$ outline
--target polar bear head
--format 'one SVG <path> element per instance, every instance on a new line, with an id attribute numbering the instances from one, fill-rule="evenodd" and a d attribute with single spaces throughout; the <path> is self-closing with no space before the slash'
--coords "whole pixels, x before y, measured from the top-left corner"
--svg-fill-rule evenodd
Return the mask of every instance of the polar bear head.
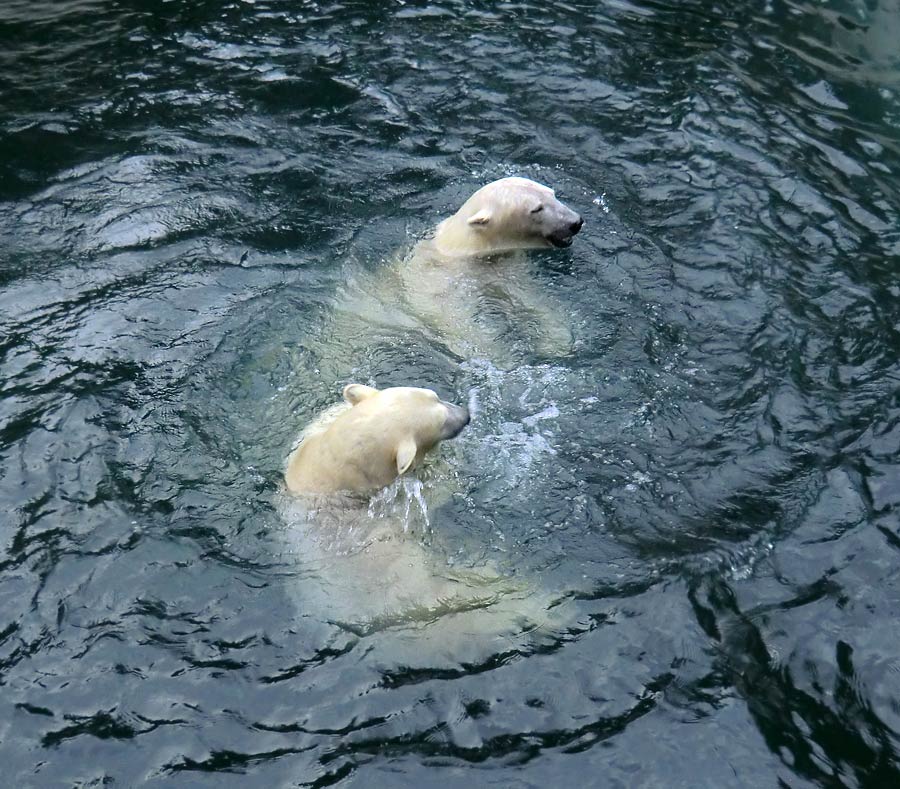
<path id="1" fill-rule="evenodd" d="M 509 250 L 544 247 L 568 247 L 583 225 L 583 220 L 579 215 L 557 199 L 552 189 L 529 179 L 520 177 L 507 177 L 488 184 L 474 193 L 454 215 L 440 224 L 436 230 L 434 243 L 440 253 L 451 255 L 487 254 Z"/>
<path id="2" fill-rule="evenodd" d="M 345 406 L 338 410 L 330 409 L 305 430 L 299 445 L 289 457 L 285 479 L 288 490 L 293 493 L 365 493 L 384 487 L 417 465 L 426 453 L 441 441 L 456 437 L 470 420 L 468 409 L 441 400 L 436 393 L 428 389 L 411 387 L 394 387 L 381 390 L 360 384 L 350 384 L 343 389 Z"/>

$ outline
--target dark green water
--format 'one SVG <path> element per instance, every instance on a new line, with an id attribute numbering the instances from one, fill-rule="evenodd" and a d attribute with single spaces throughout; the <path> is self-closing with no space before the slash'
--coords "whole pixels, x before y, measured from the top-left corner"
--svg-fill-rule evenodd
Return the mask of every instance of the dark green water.
<path id="1" fill-rule="evenodd" d="M 5 0 L 0 10 L 0 757 L 7 786 L 622 786 L 900 786 L 900 4 L 895 0 L 799 2 L 431 3 Z M 276 502 L 282 462 L 299 427 L 334 399 L 347 374 L 334 359 L 349 356 L 360 381 L 428 383 L 450 399 L 479 402 L 477 419 L 444 456 L 460 492 L 430 513 L 441 551 L 483 552 L 513 572 L 539 578 L 577 610 L 577 623 L 540 648 L 499 649 L 478 662 L 414 666 L 374 659 L 366 639 L 341 632 L 295 602 L 301 571 L 287 558 Z M 529 357 L 507 372 L 456 358 L 424 336 L 375 331 L 360 348 L 335 347 L 326 327 L 348 272 L 372 273 L 485 182 L 515 172 L 549 184 L 586 219 L 571 249 L 536 253 L 536 279 L 572 315 L 578 350 L 564 358 Z"/>

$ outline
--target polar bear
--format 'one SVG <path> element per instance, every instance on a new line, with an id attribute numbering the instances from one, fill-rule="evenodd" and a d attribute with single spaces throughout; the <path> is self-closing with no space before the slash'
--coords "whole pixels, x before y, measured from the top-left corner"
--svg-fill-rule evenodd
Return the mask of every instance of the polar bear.
<path id="1" fill-rule="evenodd" d="M 583 225 L 583 218 L 557 199 L 551 188 L 524 177 L 507 177 L 492 182 L 476 191 L 455 214 L 438 225 L 431 243 L 435 253 L 444 259 L 482 257 L 512 250 L 546 247 L 568 247 Z"/>
<path id="2" fill-rule="evenodd" d="M 535 350 L 549 356 L 564 356 L 572 351 L 572 333 L 566 313 L 536 287 L 527 256 L 513 254 L 526 249 L 569 246 L 584 224 L 580 216 L 557 199 L 553 189 L 526 178 L 510 177 L 491 182 L 474 193 L 454 215 L 439 223 L 432 238 L 419 243 L 400 269 L 402 293 L 413 314 L 425 321 L 454 352 L 464 357 L 483 356 L 504 365 L 511 345 L 524 335 Z"/>
<path id="3" fill-rule="evenodd" d="M 281 507 L 292 552 L 304 563 L 299 592 L 304 615 L 315 615 L 356 635 L 370 636 L 390 628 L 406 628 L 459 655 L 467 649 L 492 649 L 491 642 L 528 634 L 545 619 L 548 601 L 520 579 L 503 574 L 486 560 L 470 568 L 449 567 L 408 525 L 396 510 L 373 509 L 372 502 L 386 499 L 384 490 L 371 494 L 387 484 L 387 492 L 395 497 L 404 474 L 415 467 L 427 451 L 458 435 L 470 421 L 468 409 L 442 401 L 432 390 L 410 387 L 380 389 L 352 383 L 343 389 L 344 402 L 325 411 L 302 432 L 298 446 L 289 454 Z M 475 633 L 485 638 L 477 647 L 468 642 Z"/>
<path id="4" fill-rule="evenodd" d="M 433 390 L 411 387 L 393 387 L 382 390 L 355 383 L 346 386 L 343 391 L 344 403 L 327 411 L 304 432 L 297 447 L 288 458 L 285 481 L 288 491 L 298 494 L 368 493 L 387 486 L 420 463 L 425 453 L 442 441 L 456 437 L 471 419 L 467 408 L 443 401 Z"/>
<path id="5" fill-rule="evenodd" d="M 335 322 L 347 328 L 337 336 L 365 336 L 365 329 L 351 329 L 355 320 L 388 330 L 417 330 L 446 347 L 452 354 L 465 359 L 480 357 L 505 367 L 524 352 L 556 357 L 570 354 L 573 343 L 570 315 L 536 284 L 525 249 L 569 247 L 583 225 L 582 217 L 559 200 L 552 189 L 525 177 L 506 177 L 490 183 L 475 191 L 456 213 L 438 224 L 431 237 L 420 240 L 404 258 L 382 268 L 376 278 L 350 276 L 335 307 Z"/>

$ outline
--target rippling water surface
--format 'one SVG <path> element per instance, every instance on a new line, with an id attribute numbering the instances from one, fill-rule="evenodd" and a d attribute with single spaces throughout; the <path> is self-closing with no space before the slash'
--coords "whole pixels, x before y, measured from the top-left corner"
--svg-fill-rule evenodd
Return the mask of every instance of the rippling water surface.
<path id="1" fill-rule="evenodd" d="M 900 783 L 900 522 L 900 6 L 896 0 L 557 3 L 6 0 L 0 9 L 0 750 L 8 785 L 387 786 L 891 786 Z M 501 644 L 476 659 L 392 660 L 366 637 L 329 624 L 295 595 L 304 578 L 277 506 L 282 463 L 299 428 L 334 399 L 349 377 L 381 384 L 428 383 L 450 399 L 477 404 L 476 419 L 429 473 L 454 478 L 454 494 L 429 504 L 429 550 L 538 580 L 573 612 L 567 626 L 539 645 Z M 576 352 L 560 358 L 524 351 L 511 370 L 456 356 L 423 334 L 377 326 L 350 345 L 328 332 L 348 278 L 371 276 L 483 183 L 514 172 L 550 184 L 586 221 L 570 250 L 534 253 L 536 282 L 573 318 Z"/>

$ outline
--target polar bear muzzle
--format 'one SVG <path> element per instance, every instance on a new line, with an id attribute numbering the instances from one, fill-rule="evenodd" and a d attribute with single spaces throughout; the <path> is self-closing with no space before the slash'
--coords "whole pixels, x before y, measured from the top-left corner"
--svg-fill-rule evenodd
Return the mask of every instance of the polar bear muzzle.
<path id="1" fill-rule="evenodd" d="M 440 436 L 440 440 L 448 440 L 457 436 L 470 422 L 470 414 L 468 409 L 464 406 L 460 406 L 444 401 L 440 401 L 447 411 L 447 415 Z"/>
<path id="2" fill-rule="evenodd" d="M 573 238 L 581 229 L 583 225 L 583 218 L 573 212 L 572 213 L 576 218 L 566 226 L 559 227 L 544 237 L 555 247 L 562 248 L 572 245 Z"/>

